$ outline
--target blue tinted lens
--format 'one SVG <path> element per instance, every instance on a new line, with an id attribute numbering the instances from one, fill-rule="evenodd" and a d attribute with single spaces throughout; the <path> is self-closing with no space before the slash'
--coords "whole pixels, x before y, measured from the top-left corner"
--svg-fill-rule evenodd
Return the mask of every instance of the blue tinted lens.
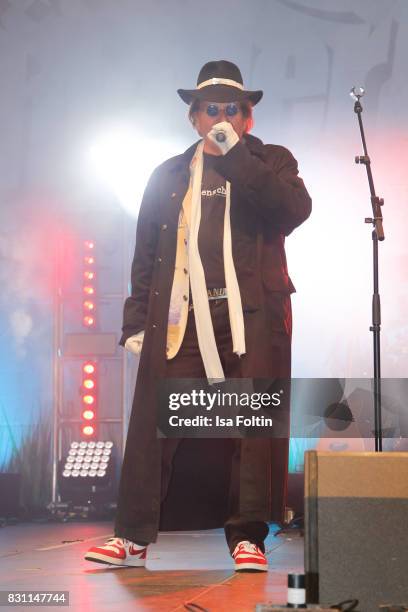
<path id="1" fill-rule="evenodd" d="M 236 104 L 228 104 L 226 107 L 225 111 L 227 116 L 231 117 L 234 116 L 238 113 L 238 108 Z"/>
<path id="2" fill-rule="evenodd" d="M 217 105 L 213 104 L 210 105 L 209 104 L 206 110 L 206 111 L 209 116 L 214 117 L 218 115 L 219 111 L 219 109 Z"/>

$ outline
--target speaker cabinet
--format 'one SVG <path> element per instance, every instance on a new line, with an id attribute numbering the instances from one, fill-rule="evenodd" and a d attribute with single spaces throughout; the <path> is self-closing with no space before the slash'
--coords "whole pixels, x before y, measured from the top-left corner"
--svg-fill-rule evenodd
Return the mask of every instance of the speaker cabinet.
<path id="1" fill-rule="evenodd" d="M 343 600 L 357 598 L 360 602 L 358 610 L 362 612 L 374 612 L 380 604 L 408 602 L 408 453 L 332 452 L 308 451 L 305 455 L 305 570 L 307 578 L 307 601 L 311 603 L 332 604 Z"/>

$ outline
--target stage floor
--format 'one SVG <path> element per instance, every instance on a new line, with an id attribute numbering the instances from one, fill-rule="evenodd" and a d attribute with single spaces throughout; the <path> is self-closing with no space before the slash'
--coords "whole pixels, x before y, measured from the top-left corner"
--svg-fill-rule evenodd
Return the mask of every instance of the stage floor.
<path id="1" fill-rule="evenodd" d="M 38 524 L 26 523 L 0 528 L 1 590 L 14 590 L 69 591 L 70 609 L 76 612 L 101 611 L 155 611 L 172 612 L 184 610 L 184 602 L 193 602 L 212 612 L 240 612 L 253 611 L 257 602 L 286 603 L 287 572 L 303 572 L 303 540 L 297 532 L 275 536 L 273 526 L 266 542 L 266 551 L 270 567 L 268 573 L 235 574 L 222 530 L 190 532 L 162 532 L 157 542 L 149 547 L 147 568 L 118 568 L 85 561 L 82 556 L 90 546 L 101 543 L 112 534 L 112 524 L 108 522 L 70 522 Z M 52 606 L 49 610 L 62 609 Z M 13 608 L 24 610 L 30 607 Z"/>

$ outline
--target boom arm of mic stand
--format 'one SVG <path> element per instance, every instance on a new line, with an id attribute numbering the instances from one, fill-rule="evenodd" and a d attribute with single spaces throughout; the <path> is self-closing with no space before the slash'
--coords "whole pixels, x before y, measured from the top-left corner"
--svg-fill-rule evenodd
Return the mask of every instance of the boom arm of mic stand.
<path id="1" fill-rule="evenodd" d="M 385 237 L 383 226 L 383 219 L 381 207 L 384 203 L 383 199 L 376 196 L 375 191 L 373 178 L 371 170 L 371 161 L 368 154 L 361 114 L 363 109 L 359 99 L 355 102 L 354 111 L 358 117 L 361 138 L 363 146 L 364 155 L 355 157 L 355 163 L 365 165 L 370 189 L 373 214 L 373 218 L 366 218 L 364 222 L 371 223 L 374 227 L 378 240 L 383 241 Z"/>

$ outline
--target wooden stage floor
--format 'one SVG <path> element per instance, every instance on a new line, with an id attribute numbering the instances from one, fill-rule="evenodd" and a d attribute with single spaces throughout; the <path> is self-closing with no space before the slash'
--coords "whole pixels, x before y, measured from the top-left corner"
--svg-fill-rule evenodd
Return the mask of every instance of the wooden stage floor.
<path id="1" fill-rule="evenodd" d="M 272 529 L 265 545 L 270 568 L 268 573 L 235 574 L 222 530 L 161 533 L 157 542 L 149 547 L 147 568 L 118 568 L 85 561 L 82 556 L 90 546 L 101 543 L 112 534 L 112 524 L 108 522 L 39 523 L 25 523 L 0 529 L 0 554 L 1 560 L 0 583 L 1 590 L 64 590 L 70 592 L 70 607 L 47 607 L 48 610 L 67 609 L 77 612 L 106 611 L 117 612 L 158 611 L 169 612 L 184 611 L 184 602 L 193 602 L 212 612 L 252 612 L 258 602 L 286 603 L 287 572 L 303 572 L 303 539 L 297 534 L 275 536 Z M 12 609 L 29 610 L 30 606 Z"/>

